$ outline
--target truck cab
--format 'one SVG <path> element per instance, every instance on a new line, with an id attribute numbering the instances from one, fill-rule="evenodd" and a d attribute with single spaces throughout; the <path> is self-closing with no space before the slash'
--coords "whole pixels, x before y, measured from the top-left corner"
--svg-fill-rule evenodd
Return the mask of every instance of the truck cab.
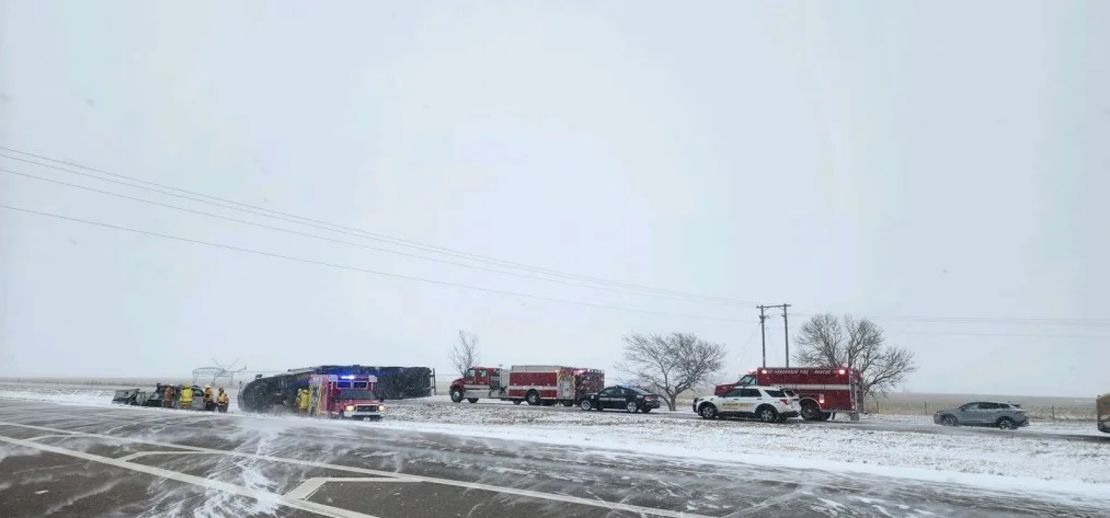
<path id="1" fill-rule="evenodd" d="M 503 373 L 503 368 L 477 367 L 468 368 L 464 377 L 455 379 L 450 385 L 450 398 L 457 403 L 465 399 L 471 403 L 476 403 L 479 399 L 498 398 L 502 396 L 507 385 L 502 379 Z"/>

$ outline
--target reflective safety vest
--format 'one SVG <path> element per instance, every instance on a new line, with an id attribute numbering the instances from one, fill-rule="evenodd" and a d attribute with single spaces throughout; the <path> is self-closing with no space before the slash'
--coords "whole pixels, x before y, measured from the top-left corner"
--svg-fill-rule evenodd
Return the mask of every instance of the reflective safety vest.
<path id="1" fill-rule="evenodd" d="M 190 387 L 186 387 L 181 390 L 180 402 L 188 404 L 192 402 L 193 398 L 193 389 Z"/>
<path id="2" fill-rule="evenodd" d="M 298 393 L 298 405 L 300 409 L 307 410 L 309 406 L 309 395 L 307 391 L 302 391 Z"/>
<path id="3" fill-rule="evenodd" d="M 228 405 L 229 403 L 229 398 L 227 392 L 222 392 L 224 393 L 219 393 L 217 397 L 217 403 L 220 405 Z"/>
<path id="4" fill-rule="evenodd" d="M 204 391 L 204 399 L 207 403 L 207 401 L 212 401 L 213 397 L 213 393 L 211 388 L 205 388 Z"/>

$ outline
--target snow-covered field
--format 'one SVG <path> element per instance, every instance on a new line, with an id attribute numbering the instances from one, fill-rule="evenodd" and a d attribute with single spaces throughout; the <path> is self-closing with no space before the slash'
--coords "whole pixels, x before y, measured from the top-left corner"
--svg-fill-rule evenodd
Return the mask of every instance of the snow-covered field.
<path id="1" fill-rule="evenodd" d="M 733 420 L 703 421 L 684 409 L 674 413 L 628 414 L 621 412 L 585 412 L 571 408 L 536 408 L 506 404 L 451 404 L 441 397 L 389 402 L 386 421 L 379 423 L 349 423 L 353 425 L 484 438 L 570 445 L 634 455 L 662 455 L 718 462 L 732 462 L 800 469 L 820 469 L 840 473 L 858 473 L 973 485 L 995 489 L 1084 495 L 1110 499 L 1110 440 L 1065 440 L 1028 435 L 1028 430 L 1074 432 L 1087 429 L 1084 424 L 1036 425 L 1019 431 L 968 434 L 932 426 L 926 431 L 873 429 L 865 426 L 804 424 L 799 422 L 772 424 Z M 51 401 L 70 404 L 108 405 L 112 391 L 105 388 L 53 388 L 0 384 L 0 398 Z M 924 416 L 869 416 L 864 423 L 931 424 Z"/>
<path id="2" fill-rule="evenodd" d="M 622 412 L 544 411 L 525 407 L 508 409 L 501 405 L 444 404 L 439 401 L 410 400 L 391 405 L 390 419 L 379 426 L 422 431 L 568 444 L 598 448 L 631 449 L 645 453 L 786 467 L 815 468 L 958 482 L 971 482 L 999 487 L 1051 489 L 1081 482 L 1100 485 L 1110 495 L 1110 441 L 1075 441 L 1022 437 L 1024 431 L 972 434 L 874 430 L 848 426 L 823 426 L 800 423 L 772 424 L 738 420 L 701 421 L 691 412 L 675 412 L 681 416 L 626 414 Z M 882 416 L 871 420 L 918 421 L 917 416 L 901 419 Z"/>

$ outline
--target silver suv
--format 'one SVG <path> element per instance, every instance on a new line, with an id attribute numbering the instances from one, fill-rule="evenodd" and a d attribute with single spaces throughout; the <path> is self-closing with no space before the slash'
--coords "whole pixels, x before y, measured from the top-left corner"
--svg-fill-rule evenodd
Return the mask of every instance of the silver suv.
<path id="1" fill-rule="evenodd" d="M 934 422 L 947 426 L 956 426 L 960 425 L 997 427 L 1004 430 L 1027 426 L 1029 422 L 1025 412 L 1018 404 L 999 402 L 971 402 L 955 408 L 938 411 L 934 415 Z"/>

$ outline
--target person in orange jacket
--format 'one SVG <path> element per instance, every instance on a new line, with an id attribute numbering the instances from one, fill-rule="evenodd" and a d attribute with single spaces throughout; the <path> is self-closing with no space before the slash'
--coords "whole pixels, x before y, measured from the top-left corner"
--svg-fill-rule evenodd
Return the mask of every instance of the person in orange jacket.
<path id="1" fill-rule="evenodd" d="M 169 385 L 165 385 L 163 393 L 163 408 L 173 408 L 173 401 L 175 393 L 173 386 Z"/>
<path id="2" fill-rule="evenodd" d="M 215 399 L 211 385 L 206 385 L 203 392 L 204 408 L 207 411 L 214 411 L 216 406 Z"/>

